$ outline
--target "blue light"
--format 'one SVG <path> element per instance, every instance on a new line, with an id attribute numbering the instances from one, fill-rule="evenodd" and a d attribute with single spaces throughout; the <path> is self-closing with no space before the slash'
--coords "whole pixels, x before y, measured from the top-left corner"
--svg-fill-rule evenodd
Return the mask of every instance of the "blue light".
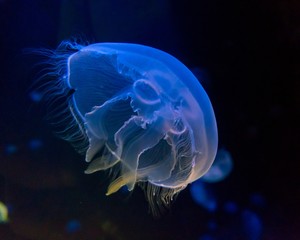
<path id="1" fill-rule="evenodd" d="M 42 93 L 40 93 L 36 91 L 33 91 L 29 93 L 29 95 L 30 99 L 34 102 L 40 102 L 43 96 Z"/>
<path id="2" fill-rule="evenodd" d="M 233 163 L 231 155 L 227 150 L 223 149 L 219 149 L 217 152 L 216 158 L 211 167 L 208 171 L 202 178 L 203 181 L 212 183 L 214 182 L 218 182 L 224 180 L 231 172 L 233 167 Z"/>
<path id="3" fill-rule="evenodd" d="M 207 226 L 209 230 L 213 231 L 217 229 L 218 225 L 216 222 L 217 221 L 211 220 L 209 222 L 208 220 Z"/>
<path id="4" fill-rule="evenodd" d="M 66 232 L 70 233 L 74 233 L 79 231 L 81 228 L 81 224 L 78 220 L 74 219 L 72 220 L 70 220 L 66 225 Z"/>
<path id="5" fill-rule="evenodd" d="M 197 181 L 191 184 L 190 187 L 190 192 L 193 199 L 197 204 L 205 208 L 207 211 L 211 212 L 215 212 L 217 209 L 217 202 L 212 193 L 206 188 L 205 183 L 204 184 L 201 180 L 197 180 Z"/>
<path id="6" fill-rule="evenodd" d="M 205 234 L 201 236 L 200 235 L 199 240 L 215 240 L 215 238 L 211 235 L 207 234 Z"/>
<path id="7" fill-rule="evenodd" d="M 262 222 L 260 218 L 259 218 L 257 214 L 250 210 L 244 210 L 242 213 L 243 228 L 247 237 L 248 240 L 259 240 L 261 236 L 262 232 Z"/>
<path id="8" fill-rule="evenodd" d="M 255 193 L 251 195 L 250 198 L 250 202 L 254 205 L 260 207 L 264 207 L 266 205 L 266 201 L 265 198 L 261 195 L 257 193 Z"/>
<path id="9" fill-rule="evenodd" d="M 5 150 L 4 150 L 7 155 L 11 155 L 16 153 L 18 149 L 16 145 L 12 144 L 6 144 L 5 146 Z"/>
<path id="10" fill-rule="evenodd" d="M 28 145 L 29 149 L 33 150 L 37 150 L 41 148 L 43 146 L 43 142 L 39 139 L 31 139 L 28 143 Z"/>
<path id="11" fill-rule="evenodd" d="M 231 201 L 229 201 L 225 203 L 224 206 L 224 211 L 230 214 L 233 214 L 237 212 L 238 211 L 238 207 L 236 203 Z"/>

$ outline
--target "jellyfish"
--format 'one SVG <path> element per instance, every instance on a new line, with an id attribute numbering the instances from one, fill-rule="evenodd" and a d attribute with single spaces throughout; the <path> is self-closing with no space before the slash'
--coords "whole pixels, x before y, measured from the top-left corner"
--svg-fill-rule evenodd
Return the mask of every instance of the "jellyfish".
<path id="1" fill-rule="evenodd" d="M 143 45 L 124 43 L 97 43 L 84 46 L 70 41 L 63 41 L 56 50 L 39 50 L 48 58 L 46 72 L 43 76 L 44 97 L 50 102 L 51 113 L 61 126 L 66 126 L 59 131 L 62 137 L 73 144 L 76 149 L 85 155 L 85 159 L 89 164 L 85 173 L 108 170 L 111 174 L 111 179 L 106 196 L 116 192 L 125 185 L 130 192 L 138 185 L 142 187 L 151 208 L 154 212 L 161 207 L 167 207 L 173 201 L 174 197 L 190 183 L 198 179 L 205 174 L 212 164 L 216 154 L 218 138 L 216 121 L 213 109 L 208 96 L 197 79 L 186 66 L 174 57 L 160 50 Z"/>
<path id="2" fill-rule="evenodd" d="M 202 180 L 210 183 L 219 182 L 223 180 L 229 176 L 232 171 L 233 167 L 233 161 L 230 153 L 224 148 L 222 148 L 217 151 L 216 157 L 211 167 L 207 173 L 202 177 Z"/>
<path id="3" fill-rule="evenodd" d="M 213 191 L 210 190 L 212 189 L 209 189 L 206 183 L 205 183 L 200 179 L 191 184 L 190 187 L 190 192 L 191 196 L 195 203 L 206 209 L 209 212 L 213 213 L 217 210 L 218 206 L 217 198 L 216 197 Z"/>

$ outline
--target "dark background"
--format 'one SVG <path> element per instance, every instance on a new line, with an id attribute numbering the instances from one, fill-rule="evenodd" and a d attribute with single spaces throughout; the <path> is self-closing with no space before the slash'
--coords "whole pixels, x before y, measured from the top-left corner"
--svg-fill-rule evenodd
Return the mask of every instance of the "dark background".
<path id="1" fill-rule="evenodd" d="M 0 0 L 0 7 L 0 107 L 1 111 L 0 124 L 0 200 L 9 206 L 9 223 L 0 225 L 0 239 L 32 240 L 36 239 L 253 239 L 247 232 L 241 230 L 238 213 L 245 209 L 251 209 L 260 217 L 262 232 L 259 239 L 300 239 L 299 183 L 299 82 L 300 2 L 291 0 L 230 1 L 175 1 L 67 0 L 40 1 L 36 0 Z M 214 107 L 219 129 L 219 145 L 230 151 L 234 164 L 234 170 L 225 181 L 210 186 L 217 196 L 219 207 L 228 200 L 236 201 L 239 211 L 236 215 L 228 215 L 220 208 L 212 214 L 194 203 L 188 188 L 181 193 L 169 213 L 158 219 L 152 219 L 142 192 L 138 187 L 129 197 L 119 193 L 110 197 L 104 197 L 108 181 L 105 174 L 84 175 L 83 171 L 86 167 L 83 157 L 79 155 L 65 142 L 55 137 L 50 126 L 44 118 L 45 110 L 43 105 L 30 101 L 30 88 L 37 75 L 35 64 L 41 60 L 36 56 L 24 54 L 24 49 L 42 47 L 55 49 L 60 41 L 74 37 L 92 42 L 130 42 L 144 44 L 161 49 L 175 56 L 191 69 L 197 71 Z M 81 228 L 73 233 L 67 233 L 65 225 L 71 219 L 79 220 Z M 43 146 L 35 152 L 28 147 L 28 141 L 35 138 L 41 139 Z M 263 197 L 265 203 L 257 207 L 251 205 L 250 196 L 256 193 Z M 17 146 L 17 151 L 13 154 L 6 152 L 9 144 Z M 206 227 L 212 218 L 217 225 L 213 230 Z"/>

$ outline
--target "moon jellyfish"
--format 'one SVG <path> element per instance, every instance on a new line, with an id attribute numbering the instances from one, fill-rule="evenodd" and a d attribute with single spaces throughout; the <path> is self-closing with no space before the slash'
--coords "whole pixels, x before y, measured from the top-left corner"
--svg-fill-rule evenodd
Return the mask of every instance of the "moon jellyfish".
<path id="1" fill-rule="evenodd" d="M 202 178 L 203 181 L 212 183 L 214 182 L 218 182 L 224 180 L 231 172 L 233 167 L 233 163 L 231 155 L 227 150 L 223 149 L 219 149 L 217 152 L 215 160 L 209 170 Z"/>
<path id="2" fill-rule="evenodd" d="M 217 200 L 214 194 L 206 185 L 203 181 L 199 180 L 194 182 L 190 185 L 190 191 L 193 201 L 204 208 L 209 212 L 215 212 L 217 209 L 218 205 Z"/>
<path id="3" fill-rule="evenodd" d="M 210 167 L 215 157 L 217 146 L 217 130 L 214 112 L 208 96 L 197 79 L 188 68 L 175 58 L 165 52 L 149 47 L 137 44 L 115 43 L 98 43 L 85 46 L 72 42 L 64 41 L 55 51 L 43 50 L 39 51 L 47 57 L 49 66 L 43 76 L 44 96 L 48 101 L 55 119 L 59 122 L 60 127 L 65 126 L 60 132 L 61 136 L 73 144 L 77 150 L 85 154 L 85 160 L 90 163 L 85 173 L 92 173 L 103 170 L 110 170 L 112 179 L 107 191 L 107 196 L 126 186 L 130 192 L 137 185 L 141 186 L 150 205 L 152 212 L 168 206 L 176 195 L 190 183 L 200 178 Z M 63 99 L 67 99 L 67 104 L 63 105 Z"/>

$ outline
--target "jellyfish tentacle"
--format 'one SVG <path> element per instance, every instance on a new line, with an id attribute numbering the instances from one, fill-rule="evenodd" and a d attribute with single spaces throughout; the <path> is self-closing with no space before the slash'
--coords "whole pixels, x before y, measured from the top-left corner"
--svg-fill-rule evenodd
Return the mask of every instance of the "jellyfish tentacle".
<path id="1" fill-rule="evenodd" d="M 90 144 L 86 154 L 86 161 L 89 162 L 94 159 L 96 155 L 100 154 L 104 144 L 111 154 L 116 155 L 115 151 L 116 145 L 114 139 L 114 135 L 118 130 L 134 113 L 131 108 L 130 103 L 130 99 L 125 95 L 121 95 L 111 100 L 107 101 L 101 106 L 95 106 L 92 111 L 85 115 L 86 123 L 85 122 L 86 129 L 86 133 L 89 139 Z M 117 155 L 116 158 L 120 158 Z"/>
<path id="2" fill-rule="evenodd" d="M 142 180 L 144 179 L 150 182 L 161 182 L 169 178 L 174 167 L 176 163 L 176 159 L 174 150 L 172 146 L 165 139 L 161 139 L 158 144 L 142 153 L 139 159 L 138 174 Z"/>
<path id="3" fill-rule="evenodd" d="M 128 184 L 133 181 L 135 181 L 135 176 L 131 174 L 124 174 L 120 176 L 112 182 L 110 184 L 107 191 L 106 196 L 110 195 L 116 192 L 122 187 Z"/>
<path id="4" fill-rule="evenodd" d="M 102 151 L 98 153 L 98 155 L 99 157 L 94 158 L 92 162 L 90 163 L 88 167 L 85 171 L 86 174 L 94 173 L 94 172 L 102 170 L 106 170 L 112 167 L 117 164 L 120 160 L 120 158 L 111 150 L 107 144 L 105 144 Z"/>

